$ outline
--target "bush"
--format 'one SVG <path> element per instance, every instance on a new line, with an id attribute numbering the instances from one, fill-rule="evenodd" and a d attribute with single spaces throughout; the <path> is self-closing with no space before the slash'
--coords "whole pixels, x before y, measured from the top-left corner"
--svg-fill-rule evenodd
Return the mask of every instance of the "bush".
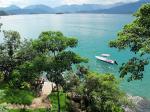
<path id="1" fill-rule="evenodd" d="M 125 98 L 125 94 L 119 88 L 119 83 L 113 75 L 109 74 L 101 74 L 97 73 L 89 72 L 85 77 L 81 84 L 78 86 L 74 92 L 75 92 L 75 96 L 72 97 L 70 103 L 67 104 L 70 111 L 71 112 L 76 112 L 76 109 L 79 109 L 90 112 L 123 112 L 122 105 L 124 104 L 123 99 Z M 76 95 L 78 96 L 80 97 L 77 101 L 76 99 Z"/>

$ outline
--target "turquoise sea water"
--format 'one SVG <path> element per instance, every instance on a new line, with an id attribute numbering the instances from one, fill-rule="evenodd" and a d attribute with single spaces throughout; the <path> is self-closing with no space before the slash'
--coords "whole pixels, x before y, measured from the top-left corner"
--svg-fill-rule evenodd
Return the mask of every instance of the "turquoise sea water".
<path id="1" fill-rule="evenodd" d="M 131 22 L 134 18 L 130 15 L 126 15 L 94 14 L 72 14 L 56 15 L 50 14 L 52 15 L 26 15 L 8 16 L 2 17 L 0 20 L 4 25 L 3 24 L 3 29 L 10 30 L 15 30 L 19 31 L 22 37 L 27 38 L 37 38 L 39 34 L 43 31 L 51 30 L 55 31 L 59 31 L 63 32 L 66 36 L 71 36 L 75 37 L 79 40 L 79 44 L 77 48 L 73 50 L 78 53 L 82 56 L 89 58 L 89 65 L 91 69 L 100 72 L 104 73 L 108 72 L 112 73 L 118 77 L 119 76 L 118 71 L 118 66 L 110 65 L 99 61 L 95 59 L 95 55 L 99 55 L 102 53 L 107 53 L 111 54 L 111 58 L 115 60 L 120 64 L 123 62 L 127 61 L 133 54 L 128 51 L 123 51 L 119 52 L 115 49 L 112 49 L 108 47 L 108 42 L 116 37 L 118 31 L 126 24 Z M 133 95 L 136 95 L 144 97 L 150 99 L 150 87 L 149 89 L 150 82 L 150 78 L 149 74 L 150 70 L 148 65 L 145 71 L 145 75 L 143 81 L 136 81 L 128 83 L 126 80 L 121 83 L 121 88 L 127 92 Z"/>

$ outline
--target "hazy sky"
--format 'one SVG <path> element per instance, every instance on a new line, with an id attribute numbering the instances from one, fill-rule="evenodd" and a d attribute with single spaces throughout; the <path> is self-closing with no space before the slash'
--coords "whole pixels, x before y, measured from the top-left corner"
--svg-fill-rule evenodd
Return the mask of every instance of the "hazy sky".
<path id="1" fill-rule="evenodd" d="M 14 4 L 12 5 L 17 5 L 21 7 L 23 7 L 29 5 L 39 4 L 43 4 L 53 7 L 65 4 L 81 4 L 85 3 L 89 4 L 87 3 L 91 4 L 89 3 L 96 4 L 111 4 L 119 2 L 130 2 L 139 1 L 137 0 L 0 0 L 0 7 L 3 7 L 8 6 Z"/>

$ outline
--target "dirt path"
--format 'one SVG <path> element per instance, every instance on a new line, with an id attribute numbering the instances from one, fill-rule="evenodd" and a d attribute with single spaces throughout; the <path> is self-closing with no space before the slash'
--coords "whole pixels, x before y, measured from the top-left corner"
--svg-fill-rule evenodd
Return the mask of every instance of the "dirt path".
<path id="1" fill-rule="evenodd" d="M 52 84 L 55 85 L 52 83 L 47 81 L 45 82 L 44 82 L 41 95 L 40 97 L 35 98 L 30 106 L 25 106 L 26 107 L 25 108 L 30 109 L 45 108 L 50 108 L 51 106 L 50 102 L 47 97 L 48 97 L 48 96 L 52 91 L 52 86 L 53 88 Z M 23 105 L 12 104 L 8 104 L 8 108 L 13 109 L 19 109 L 23 108 L 25 107 Z"/>
<path id="2" fill-rule="evenodd" d="M 52 92 L 52 85 L 53 83 L 47 81 L 46 83 L 45 81 L 42 89 L 42 92 L 40 97 L 34 99 L 30 107 L 33 108 L 40 108 L 38 107 L 43 108 L 48 108 L 50 105 L 50 103 L 48 99 L 47 100 L 48 95 Z"/>

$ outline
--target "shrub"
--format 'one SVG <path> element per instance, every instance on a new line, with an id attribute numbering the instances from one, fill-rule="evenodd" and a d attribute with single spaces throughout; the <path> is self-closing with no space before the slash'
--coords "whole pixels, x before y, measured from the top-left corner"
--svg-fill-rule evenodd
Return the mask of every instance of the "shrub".
<path id="1" fill-rule="evenodd" d="M 115 78 L 113 75 L 109 74 L 101 74 L 97 73 L 89 72 L 86 76 L 82 83 L 77 88 L 75 92 L 77 93 L 75 94 L 81 96 L 81 98 L 79 102 L 83 102 L 81 104 L 81 109 L 90 112 L 123 112 L 122 106 L 124 102 L 123 101 L 125 95 L 119 88 L 119 83 Z M 74 103 L 79 103 L 73 99 Z"/>

